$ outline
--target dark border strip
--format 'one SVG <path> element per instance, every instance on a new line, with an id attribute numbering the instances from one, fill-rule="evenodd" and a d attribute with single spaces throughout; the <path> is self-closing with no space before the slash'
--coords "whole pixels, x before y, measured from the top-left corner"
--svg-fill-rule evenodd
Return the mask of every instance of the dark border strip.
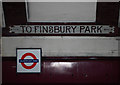
<path id="1" fill-rule="evenodd" d="M 119 10 L 119 2 L 97 2 L 97 13 L 96 17 L 97 15 L 96 20 L 97 24 L 108 24 L 118 26 Z"/>
<path id="2" fill-rule="evenodd" d="M 34 85 L 32 84 L 37 85 L 51 85 L 49 84 L 54 85 L 120 85 L 119 81 L 118 83 L 94 83 L 96 84 L 92 83 L 94 84 L 85 83 L 87 84 L 83 83 L 63 83 L 59 82 L 61 83 L 57 83 L 51 82 L 53 83 L 49 83 L 45 82 L 47 83 L 25 83 L 27 84 L 23 83 L 19 84 L 20 83 L 4 83 L 0 85 Z"/>
<path id="3" fill-rule="evenodd" d="M 25 2 L 18 2 L 20 3 L 16 2 L 2 2 L 3 6 L 3 9 L 5 17 L 6 26 L 14 25 L 19 24 L 23 24 L 27 23 L 26 10 Z"/>
<path id="4" fill-rule="evenodd" d="M 118 22 L 118 34 L 120 37 L 120 0 L 119 2 L 119 11 Z"/>

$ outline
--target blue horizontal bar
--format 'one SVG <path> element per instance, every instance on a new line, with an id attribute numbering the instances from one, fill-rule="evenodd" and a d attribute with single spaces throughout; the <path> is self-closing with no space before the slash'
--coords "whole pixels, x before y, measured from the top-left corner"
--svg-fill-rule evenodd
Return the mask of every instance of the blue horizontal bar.
<path id="1" fill-rule="evenodd" d="M 37 59 L 19 59 L 19 63 L 34 63 L 35 62 L 36 63 L 40 61 Z"/>

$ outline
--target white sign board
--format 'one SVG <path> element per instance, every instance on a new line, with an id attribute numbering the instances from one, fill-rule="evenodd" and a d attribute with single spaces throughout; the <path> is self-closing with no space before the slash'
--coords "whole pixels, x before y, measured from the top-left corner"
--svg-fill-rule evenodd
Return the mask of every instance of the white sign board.
<path id="1" fill-rule="evenodd" d="M 17 48 L 17 73 L 40 73 L 41 71 L 41 67 L 40 69 L 41 65 L 41 49 L 39 48 L 31 49 L 33 48 L 22 48 L 24 49 L 20 48 Z"/>
<path id="2" fill-rule="evenodd" d="M 48 2 L 44 0 L 44 2 L 41 1 L 43 0 L 39 0 L 42 2 L 29 2 L 32 0 L 28 0 L 27 9 L 28 7 L 26 14 L 27 12 L 28 20 L 27 18 L 28 22 L 95 22 L 96 20 L 96 14 L 97 0 L 90 0 L 93 1 L 95 2 L 90 2 L 91 1 L 89 0 L 89 2 L 77 2 L 73 1 L 75 2 L 70 2 L 70 0 L 66 0 L 66 2 L 59 2 L 60 0 L 57 2 L 49 2 L 48 0 Z"/>

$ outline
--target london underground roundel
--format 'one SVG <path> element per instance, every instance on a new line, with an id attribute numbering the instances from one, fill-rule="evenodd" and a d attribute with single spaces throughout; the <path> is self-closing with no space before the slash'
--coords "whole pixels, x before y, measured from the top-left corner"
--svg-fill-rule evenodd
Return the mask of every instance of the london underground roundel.
<path id="1" fill-rule="evenodd" d="M 40 69 L 41 65 L 41 49 L 24 49 L 20 48 L 22 49 L 17 49 L 17 72 L 20 73 L 40 73 L 41 71 L 41 67 Z"/>

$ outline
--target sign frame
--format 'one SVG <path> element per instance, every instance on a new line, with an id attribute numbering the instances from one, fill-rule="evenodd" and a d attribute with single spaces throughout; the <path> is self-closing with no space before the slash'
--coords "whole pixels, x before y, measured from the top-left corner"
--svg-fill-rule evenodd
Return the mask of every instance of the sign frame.
<path id="1" fill-rule="evenodd" d="M 41 68 L 42 64 L 41 66 L 42 62 L 42 48 L 16 48 L 16 74 L 40 74 L 42 70 Z M 40 72 L 17 72 L 18 67 L 17 64 L 18 63 L 17 60 L 18 59 L 17 54 L 18 54 L 17 51 L 20 50 L 34 50 L 35 49 L 39 49 L 40 51 L 40 62 L 39 60 L 40 66 Z"/>

